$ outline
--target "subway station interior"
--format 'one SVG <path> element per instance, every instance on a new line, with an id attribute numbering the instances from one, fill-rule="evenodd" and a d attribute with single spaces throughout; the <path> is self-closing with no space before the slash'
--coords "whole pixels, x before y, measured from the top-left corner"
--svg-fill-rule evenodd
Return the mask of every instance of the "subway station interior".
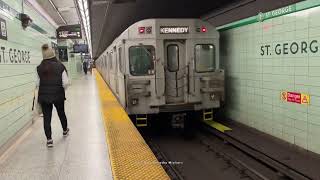
<path id="1" fill-rule="evenodd" d="M 216 180 L 320 180 L 320 0 L 105 0 L 0 0 L 0 180 Z"/>

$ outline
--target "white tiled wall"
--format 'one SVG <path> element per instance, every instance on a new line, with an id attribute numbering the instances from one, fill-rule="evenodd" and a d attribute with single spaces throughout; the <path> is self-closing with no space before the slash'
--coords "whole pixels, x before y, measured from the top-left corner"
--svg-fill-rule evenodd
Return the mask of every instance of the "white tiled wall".
<path id="1" fill-rule="evenodd" d="M 5 47 L 4 55 L 6 59 L 5 63 L 3 59 L 3 52 L 0 51 L 1 60 L 0 65 L 0 147 L 29 121 L 31 121 L 33 112 L 31 111 L 35 86 L 35 72 L 36 66 L 42 61 L 41 46 L 42 44 L 47 43 L 51 44 L 50 36 L 55 36 L 55 28 L 49 24 L 46 20 L 31 7 L 25 4 L 23 9 L 22 6 L 22 0 L 4 0 L 9 6 L 19 12 L 20 12 L 24 9 L 24 13 L 29 15 L 34 20 L 32 21 L 47 32 L 47 34 L 43 34 L 30 27 L 25 30 L 22 30 L 21 21 L 14 17 L 10 16 L 5 16 L 0 13 L 0 17 L 6 20 L 8 37 L 8 40 L 0 40 L 0 47 Z M 19 62 L 18 57 L 16 61 L 10 62 L 9 55 L 14 56 L 13 51 L 15 49 L 22 51 L 29 52 L 30 58 L 30 63 L 26 62 Z M 9 54 L 10 48 L 12 49 L 11 54 Z"/>
<path id="2" fill-rule="evenodd" d="M 221 32 L 222 56 L 222 60 L 226 70 L 227 90 L 227 108 L 228 116 L 233 119 L 248 125 L 257 129 L 314 152 L 320 153 L 320 143 L 319 139 L 320 135 L 320 6 L 309 9 L 256 23 L 247 25 Z M 312 48 L 319 47 L 318 53 L 311 53 L 308 48 L 308 53 L 284 54 L 276 55 L 275 50 L 276 44 L 290 43 L 295 42 L 299 43 L 305 40 L 309 45 L 312 40 L 318 41 Z M 307 105 L 295 104 L 281 101 L 280 96 L 281 91 L 288 91 L 311 94 L 311 104 Z M 260 47 L 267 44 L 271 45 L 271 55 L 266 55 L 262 56 Z"/>

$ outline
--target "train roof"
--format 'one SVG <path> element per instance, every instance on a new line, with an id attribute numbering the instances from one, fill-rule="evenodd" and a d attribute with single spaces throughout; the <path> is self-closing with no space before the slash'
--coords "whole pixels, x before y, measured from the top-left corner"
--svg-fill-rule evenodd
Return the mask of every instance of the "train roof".
<path id="1" fill-rule="evenodd" d="M 185 18 L 181 19 L 175 18 L 163 18 L 159 19 L 147 19 L 139 21 L 133 24 L 129 27 L 116 38 L 105 51 L 113 47 L 118 43 L 123 40 L 142 39 L 181 39 L 202 38 L 212 38 L 216 39 L 219 38 L 219 33 L 214 26 L 207 22 L 194 18 Z"/>

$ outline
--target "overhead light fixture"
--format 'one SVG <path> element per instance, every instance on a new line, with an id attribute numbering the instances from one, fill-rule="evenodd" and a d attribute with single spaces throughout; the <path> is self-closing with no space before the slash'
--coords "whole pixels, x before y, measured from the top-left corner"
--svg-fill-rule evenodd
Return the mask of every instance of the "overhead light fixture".
<path id="1" fill-rule="evenodd" d="M 77 6 L 77 7 L 79 14 L 82 26 L 87 42 L 87 43 L 89 47 L 91 53 L 92 51 L 91 37 L 90 28 L 90 23 L 89 12 L 88 1 L 86 0 L 74 0 L 74 1 Z"/>
<path id="2" fill-rule="evenodd" d="M 55 9 L 59 16 L 66 25 L 67 23 L 63 17 L 62 16 L 60 12 L 52 1 L 53 0 L 48 0 L 54 9 Z"/>
<path id="3" fill-rule="evenodd" d="M 74 7 L 62 7 L 57 9 L 61 12 L 65 11 L 69 11 Z"/>

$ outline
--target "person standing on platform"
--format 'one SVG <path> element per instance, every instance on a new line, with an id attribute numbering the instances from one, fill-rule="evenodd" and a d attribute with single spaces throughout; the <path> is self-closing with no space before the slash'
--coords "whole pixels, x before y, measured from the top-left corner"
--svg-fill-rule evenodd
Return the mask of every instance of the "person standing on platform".
<path id="1" fill-rule="evenodd" d="M 91 74 L 92 74 L 92 70 L 93 66 L 92 61 L 89 61 L 88 64 L 88 69 L 90 73 Z"/>
<path id="2" fill-rule="evenodd" d="M 61 62 L 57 60 L 54 50 L 45 43 L 42 47 L 42 51 L 43 59 L 41 63 L 37 68 L 37 74 L 38 76 L 37 85 L 39 88 L 38 97 L 38 101 L 40 104 L 42 109 L 44 121 L 44 129 L 47 140 L 47 147 L 53 147 L 53 144 L 51 128 L 51 122 L 53 105 L 55 106 L 62 126 L 63 132 L 63 136 L 68 137 L 69 131 L 66 114 L 65 115 L 64 101 L 66 100 L 65 95 L 65 91 L 66 87 L 70 84 L 66 68 Z"/>
<path id="3" fill-rule="evenodd" d="M 83 68 L 85 75 L 87 75 L 88 65 L 87 61 L 84 61 L 83 64 Z"/>

